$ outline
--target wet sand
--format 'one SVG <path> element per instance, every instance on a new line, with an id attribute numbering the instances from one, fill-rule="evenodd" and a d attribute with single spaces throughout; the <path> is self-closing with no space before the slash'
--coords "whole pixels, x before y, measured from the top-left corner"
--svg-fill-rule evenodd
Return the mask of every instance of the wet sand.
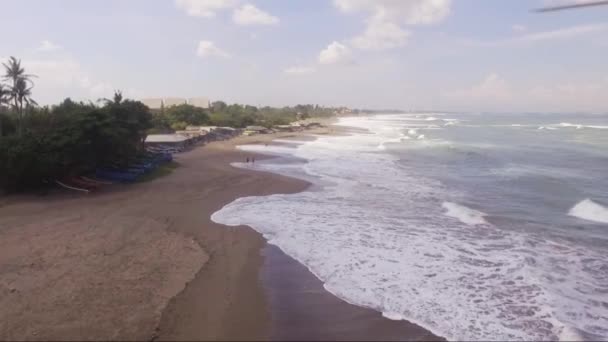
<path id="1" fill-rule="evenodd" d="M 304 266 L 292 258 L 283 253 L 278 247 L 268 244 L 263 248 L 264 264 L 260 274 L 267 298 L 267 302 L 270 309 L 272 322 L 269 336 L 273 340 L 297 340 L 301 341 L 320 340 L 337 340 L 360 341 L 380 340 L 385 341 L 419 341 L 438 340 L 438 338 L 423 328 L 405 321 L 394 321 L 385 318 L 377 311 L 352 305 L 339 299 L 324 289 L 322 282 L 318 279 Z"/>
<path id="2" fill-rule="evenodd" d="M 179 167 L 170 175 L 147 183 L 111 186 L 91 195 L 63 193 L 43 197 L 28 195 L 0 198 L 0 340 L 212 340 L 325 339 L 416 339 L 425 334 L 407 323 L 389 321 L 373 310 L 364 309 L 345 303 L 323 290 L 319 281 L 301 265 L 286 256 L 266 248 L 264 238 L 248 227 L 227 227 L 213 223 L 209 218 L 212 213 L 239 197 L 304 191 L 309 184 L 303 181 L 268 173 L 232 168 L 230 162 L 243 161 L 252 154 L 236 150 L 235 145 L 251 143 L 266 143 L 276 138 L 293 138 L 302 134 L 286 133 L 263 136 L 241 137 L 229 141 L 215 142 L 176 156 Z M 315 133 L 328 133 L 322 129 Z"/>

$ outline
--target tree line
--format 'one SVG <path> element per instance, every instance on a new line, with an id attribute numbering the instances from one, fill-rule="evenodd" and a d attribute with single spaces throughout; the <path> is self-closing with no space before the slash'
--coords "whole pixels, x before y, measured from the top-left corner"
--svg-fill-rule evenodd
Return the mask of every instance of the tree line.
<path id="1" fill-rule="evenodd" d="M 126 166 L 145 152 L 144 144 L 147 134 L 161 132 L 166 133 L 182 130 L 191 125 L 208 125 L 241 128 L 251 125 L 270 127 L 314 116 L 331 116 L 335 109 L 314 105 L 300 105 L 292 107 L 275 108 L 225 103 L 221 101 L 214 102 L 211 107 L 206 109 L 183 105 L 151 110 L 141 102 L 123 98 L 121 91 L 116 91 L 112 99 L 99 99 L 97 103 L 77 101 L 67 98 L 57 105 L 40 107 L 33 98 L 34 80 L 36 76 L 27 73 L 18 58 L 11 57 L 3 64 L 4 72 L 0 86 L 0 191 L 18 191 L 38 188 L 52 184 L 54 180 L 93 172 L 96 168 L 109 165 Z"/>
<path id="2" fill-rule="evenodd" d="M 186 104 L 179 105 L 153 110 L 153 116 L 151 133 L 158 133 L 184 130 L 187 126 L 198 125 L 206 125 L 239 128 L 253 125 L 262 126 L 269 128 L 278 125 L 285 125 L 295 121 L 312 117 L 327 117 L 332 115 L 335 109 L 316 105 L 299 105 L 291 107 L 274 108 L 270 107 L 258 107 L 249 105 L 233 104 L 229 105 L 222 101 L 216 101 L 207 109 L 196 107 Z"/>

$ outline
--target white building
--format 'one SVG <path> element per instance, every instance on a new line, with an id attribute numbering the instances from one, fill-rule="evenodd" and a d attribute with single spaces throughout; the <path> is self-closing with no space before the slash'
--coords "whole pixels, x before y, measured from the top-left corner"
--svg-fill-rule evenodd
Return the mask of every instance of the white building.
<path id="1" fill-rule="evenodd" d="M 189 104 L 193 106 L 206 109 L 210 108 L 210 100 L 206 97 L 196 97 L 185 99 L 187 98 L 173 97 L 167 97 L 163 98 L 145 98 L 140 101 L 147 106 L 152 109 L 160 109 L 164 105 L 165 108 L 173 106 L 185 104 Z"/>
<path id="2" fill-rule="evenodd" d="M 208 98 L 204 97 L 194 97 L 192 98 L 188 98 L 187 102 L 191 105 L 196 107 L 203 108 L 205 109 L 210 108 L 210 102 Z"/>
<path id="3" fill-rule="evenodd" d="M 148 98 L 144 99 L 141 99 L 141 102 L 151 109 L 159 109 L 162 107 L 163 99 L 161 98 Z"/>
<path id="4" fill-rule="evenodd" d="M 163 102 L 165 107 L 165 108 L 179 105 L 186 104 L 187 102 L 185 98 L 173 97 L 164 98 Z"/>

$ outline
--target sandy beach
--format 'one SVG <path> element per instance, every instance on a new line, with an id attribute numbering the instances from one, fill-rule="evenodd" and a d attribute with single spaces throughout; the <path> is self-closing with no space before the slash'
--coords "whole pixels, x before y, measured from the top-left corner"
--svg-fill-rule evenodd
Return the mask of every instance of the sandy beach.
<path id="1" fill-rule="evenodd" d="M 328 338 L 348 339 L 353 338 L 426 339 L 434 337 L 421 329 L 404 322 L 393 322 L 383 318 L 377 312 L 352 306 L 328 294 L 317 279 L 304 268 L 280 252 L 267 250 L 263 237 L 248 227 L 226 227 L 211 222 L 210 215 L 234 199 L 245 196 L 300 192 L 309 185 L 305 182 L 273 174 L 232 168 L 229 163 L 243 160 L 251 155 L 235 149 L 236 145 L 259 142 L 265 143 L 277 138 L 294 137 L 298 132 L 238 138 L 229 141 L 215 142 L 176 156 L 179 166 L 171 175 L 149 182 L 125 186 L 113 185 L 91 195 L 53 194 L 46 196 L 27 195 L 6 197 L 0 200 L 0 340 L 204 340 Z M 349 318 L 335 324 L 325 324 L 310 334 L 301 334 L 306 325 L 320 323 L 319 309 Z M 310 291 L 312 285 L 317 293 L 306 306 L 296 302 L 288 307 L 276 298 L 291 298 Z M 290 270 L 290 276 L 301 281 L 288 285 L 277 281 L 279 269 Z M 353 326 L 366 327 L 367 335 L 354 334 Z M 315 133 L 326 134 L 328 129 L 319 129 Z"/>

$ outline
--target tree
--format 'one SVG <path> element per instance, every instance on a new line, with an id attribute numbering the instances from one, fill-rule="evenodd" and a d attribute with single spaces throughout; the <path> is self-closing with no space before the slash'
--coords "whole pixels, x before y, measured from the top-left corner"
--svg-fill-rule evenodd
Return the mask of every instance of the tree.
<path id="1" fill-rule="evenodd" d="M 185 123 L 188 125 L 204 125 L 209 124 L 210 120 L 208 115 L 206 111 L 202 108 L 201 108 L 186 104 L 172 106 L 165 109 L 166 115 L 170 125 L 172 126 L 176 123 Z"/>
<path id="2" fill-rule="evenodd" d="M 121 104 L 123 100 L 123 96 L 122 91 L 118 90 L 116 90 L 115 89 L 114 94 L 112 99 L 105 98 L 101 98 L 96 101 L 104 103 L 104 105 L 109 105 L 113 104 L 117 105 Z"/>
<path id="3" fill-rule="evenodd" d="M 34 85 L 32 79 L 33 75 L 25 74 L 25 70 L 21 66 L 21 61 L 12 56 L 9 59 L 8 63 L 3 63 L 5 70 L 4 79 L 11 81 L 11 93 L 10 98 L 13 102 L 13 106 L 18 116 L 18 134 L 22 136 L 23 130 L 23 108 L 24 110 L 23 102 L 25 101 L 27 105 L 36 105 L 36 102 L 31 99 L 31 90 Z"/>
<path id="4" fill-rule="evenodd" d="M 0 137 L 2 137 L 3 133 L 3 119 L 2 115 L 3 113 L 4 105 L 8 105 L 11 93 L 9 89 L 7 88 L 2 84 L 0 84 Z"/>
<path id="5" fill-rule="evenodd" d="M 225 110 L 227 106 L 227 105 L 225 102 L 221 101 L 217 101 L 212 103 L 212 111 L 215 112 L 221 112 Z"/>

